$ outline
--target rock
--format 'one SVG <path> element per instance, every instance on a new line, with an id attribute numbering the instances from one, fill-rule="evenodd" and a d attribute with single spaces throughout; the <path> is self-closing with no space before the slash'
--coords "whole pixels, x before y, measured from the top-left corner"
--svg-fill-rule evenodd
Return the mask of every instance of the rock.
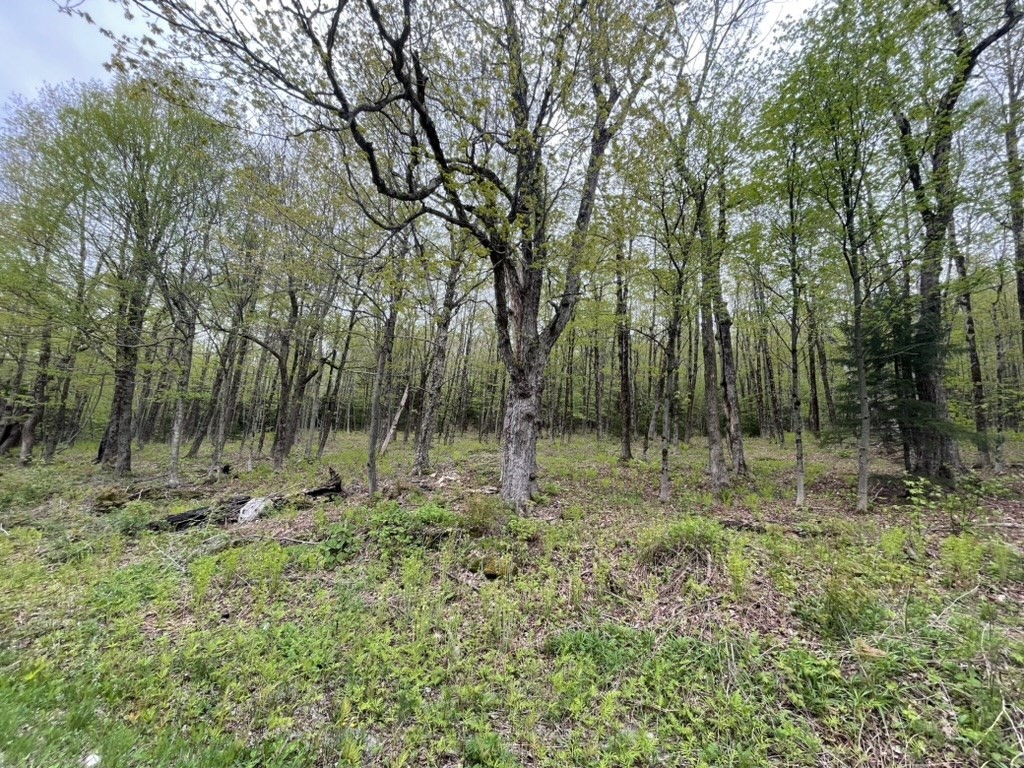
<path id="1" fill-rule="evenodd" d="M 245 503 L 239 512 L 238 517 L 238 523 L 247 523 L 257 521 L 264 510 L 272 506 L 273 504 L 272 500 L 264 497 L 260 497 L 251 499 Z"/>

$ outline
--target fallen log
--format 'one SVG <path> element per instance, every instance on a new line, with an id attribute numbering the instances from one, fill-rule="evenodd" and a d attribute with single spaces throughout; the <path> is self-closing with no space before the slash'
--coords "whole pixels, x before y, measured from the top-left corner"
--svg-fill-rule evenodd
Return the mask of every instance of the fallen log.
<path id="1" fill-rule="evenodd" d="M 249 501 L 251 497 L 243 496 L 235 496 L 217 504 L 202 507 L 171 515 L 150 524 L 149 528 L 153 530 L 170 530 L 179 531 L 208 522 L 220 524 L 225 524 L 237 521 L 239 512 Z"/>
<path id="2" fill-rule="evenodd" d="M 333 467 L 328 467 L 329 475 L 329 482 L 321 486 L 300 492 L 307 497 L 311 498 L 341 496 L 343 497 L 347 495 L 340 476 Z"/>
<path id="3" fill-rule="evenodd" d="M 341 496 L 347 495 L 340 476 L 333 467 L 329 467 L 329 480 L 326 484 L 292 494 L 278 494 L 266 497 L 235 496 L 213 504 L 171 515 L 149 524 L 149 529 L 180 531 L 206 523 L 224 525 L 239 522 L 242 514 L 242 522 L 253 522 L 268 508 L 275 508 L 290 500 L 300 497 L 315 498 Z"/>

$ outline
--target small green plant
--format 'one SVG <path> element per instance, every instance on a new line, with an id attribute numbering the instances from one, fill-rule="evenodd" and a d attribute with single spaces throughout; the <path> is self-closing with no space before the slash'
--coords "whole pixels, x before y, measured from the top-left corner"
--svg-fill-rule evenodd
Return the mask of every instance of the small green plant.
<path id="1" fill-rule="evenodd" d="M 497 496 L 474 493 L 468 495 L 466 499 L 466 508 L 461 521 L 461 527 L 473 536 L 478 537 L 493 535 L 500 529 L 504 522 L 507 511 Z"/>
<path id="2" fill-rule="evenodd" d="M 498 735 L 492 732 L 486 731 L 468 737 L 463 743 L 462 750 L 463 763 L 468 768 L 514 768 L 517 764 L 512 755 L 504 745 Z"/>
<path id="3" fill-rule="evenodd" d="M 961 534 L 945 538 L 940 545 L 940 561 L 944 571 L 943 582 L 948 586 L 976 578 L 980 570 L 985 554 L 985 547 L 973 536 L 969 534 Z"/>
<path id="4" fill-rule="evenodd" d="M 660 525 L 648 530 L 640 539 L 640 560 L 650 565 L 661 565 L 672 562 L 682 562 L 692 567 L 706 567 L 722 559 L 728 550 L 729 537 L 726 531 L 715 521 L 702 517 L 693 516 L 665 525 Z"/>
<path id="5" fill-rule="evenodd" d="M 434 504 L 429 504 L 413 510 L 404 509 L 394 501 L 376 504 L 370 516 L 370 535 L 383 550 L 391 551 L 422 544 L 428 545 L 437 544 L 457 526 L 459 519 L 455 513 Z"/>
<path id="6" fill-rule="evenodd" d="M 582 506 L 578 504 L 572 504 L 565 509 L 562 513 L 562 519 L 571 522 L 582 520 L 585 514 Z"/>
<path id="7" fill-rule="evenodd" d="M 329 520 L 326 511 L 323 507 L 317 507 L 313 513 L 313 538 L 319 540 L 325 538 L 328 532 L 329 524 Z"/>
<path id="8" fill-rule="evenodd" d="M 738 599 L 746 595 L 750 579 L 751 563 L 740 547 L 733 547 L 728 550 L 725 561 L 726 571 L 729 577 L 733 593 Z"/>
<path id="9" fill-rule="evenodd" d="M 195 606 L 201 605 L 209 591 L 217 570 L 218 558 L 213 555 L 196 559 L 189 564 L 188 571 L 192 583 L 193 599 Z"/>
<path id="10" fill-rule="evenodd" d="M 351 559 L 359 550 L 359 544 L 355 532 L 347 521 L 326 526 L 321 546 L 324 556 L 324 567 L 333 568 Z"/>
<path id="11" fill-rule="evenodd" d="M 895 527 L 884 529 L 881 535 L 880 540 L 880 545 L 885 556 L 889 561 L 900 562 L 906 559 L 905 548 L 907 541 L 907 532 L 903 528 Z"/>
<path id="12" fill-rule="evenodd" d="M 249 546 L 243 549 L 239 561 L 239 571 L 246 581 L 254 586 L 261 587 L 269 594 L 275 594 L 279 588 L 285 568 L 289 561 L 289 552 L 277 542 L 273 541 Z"/>
<path id="13" fill-rule="evenodd" d="M 808 598 L 797 603 L 794 610 L 797 616 L 824 637 L 835 639 L 841 639 L 869 633 L 878 629 L 885 615 L 885 611 L 871 590 L 859 582 L 849 581 L 834 576 L 828 579 L 820 596 Z"/>
<path id="14" fill-rule="evenodd" d="M 1002 541 L 993 541 L 988 546 L 988 552 L 990 560 L 987 571 L 1000 583 L 1024 580 L 1024 559 L 1019 551 L 1012 546 Z"/>
<path id="15" fill-rule="evenodd" d="M 127 502 L 116 516 L 116 528 L 123 536 L 136 536 L 144 530 L 149 523 L 153 515 L 153 507 L 150 503 L 138 500 Z"/>
<path id="16" fill-rule="evenodd" d="M 507 531 L 512 538 L 525 542 L 535 542 L 539 540 L 541 535 L 542 525 L 539 521 L 532 519 L 514 516 L 509 518 L 507 525 Z"/>
<path id="17" fill-rule="evenodd" d="M 943 493 L 941 488 L 926 478 L 909 475 L 904 476 L 903 484 L 906 490 L 910 506 L 918 511 L 935 512 L 939 510 L 943 497 Z"/>

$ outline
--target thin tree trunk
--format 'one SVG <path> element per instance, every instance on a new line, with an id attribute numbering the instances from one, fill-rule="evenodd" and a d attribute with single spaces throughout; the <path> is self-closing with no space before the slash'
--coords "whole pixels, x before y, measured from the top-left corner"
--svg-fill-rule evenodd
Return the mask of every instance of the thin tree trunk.
<path id="1" fill-rule="evenodd" d="M 632 390 L 630 370 L 631 349 L 630 344 L 630 321 L 628 303 L 628 285 L 625 270 L 626 254 L 621 246 L 616 253 L 616 326 L 619 357 L 619 403 L 621 420 L 620 425 L 620 449 L 619 460 L 624 463 L 632 460 L 631 438 L 632 434 Z"/>
<path id="2" fill-rule="evenodd" d="M 415 439 L 413 475 L 424 475 L 430 471 L 430 454 L 433 437 L 436 430 L 447 358 L 448 343 L 451 323 L 458 309 L 457 298 L 458 283 L 463 264 L 461 259 L 452 259 L 445 283 L 445 291 L 437 321 L 429 359 L 426 386 L 424 390 L 422 412 Z"/>
<path id="3" fill-rule="evenodd" d="M 960 304 L 965 314 L 966 338 L 972 387 L 972 401 L 977 442 L 982 464 L 986 467 L 991 467 L 992 463 L 989 442 L 984 386 L 980 358 L 978 350 L 971 292 L 967 284 L 967 267 L 966 258 L 959 246 L 954 220 L 950 224 L 949 240 L 951 251 L 958 275 L 963 286 L 960 295 Z"/>
<path id="4" fill-rule="evenodd" d="M 376 494 L 379 488 L 377 465 L 378 448 L 380 444 L 382 421 L 382 396 L 385 380 L 390 374 L 398 314 L 399 296 L 397 292 L 392 292 L 383 326 L 377 360 L 377 366 L 374 378 L 371 405 L 367 469 L 370 495 Z"/>
<path id="5" fill-rule="evenodd" d="M 184 325 L 181 341 L 180 364 L 175 401 L 174 419 L 172 427 L 170 451 L 170 462 L 168 484 L 174 487 L 180 483 L 180 453 L 185 415 L 185 405 L 190 385 L 195 331 L 195 320 L 190 318 L 190 322 Z"/>

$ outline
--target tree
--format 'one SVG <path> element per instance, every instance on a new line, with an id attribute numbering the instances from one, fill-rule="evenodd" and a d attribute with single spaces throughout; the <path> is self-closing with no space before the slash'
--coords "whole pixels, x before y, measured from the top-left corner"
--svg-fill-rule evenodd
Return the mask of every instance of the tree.
<path id="1" fill-rule="evenodd" d="M 417 3 L 339 2 L 330 10 L 314 3 L 292 2 L 278 11 L 215 0 L 196 6 L 189 0 L 136 0 L 133 4 L 168 25 L 177 43 L 198 57 L 216 63 L 246 83 L 283 94 L 306 107 L 310 127 L 343 132 L 351 143 L 349 158 L 367 169 L 374 191 L 401 204 L 407 218 L 428 213 L 468 232 L 486 250 L 492 270 L 498 347 L 510 379 L 503 432 L 502 497 L 511 504 L 524 504 L 536 489 L 536 445 L 545 365 L 578 300 L 581 268 L 606 153 L 647 82 L 663 48 L 672 16 L 670 7 L 653 1 L 624 6 L 610 2 L 515 3 L 504 0 L 473 9 L 443 0 Z M 559 265 L 562 275 L 547 312 L 541 312 L 545 283 Z"/>
<path id="2" fill-rule="evenodd" d="M 928 66 L 919 66 L 920 81 L 893 97 L 893 109 L 905 171 L 913 192 L 913 200 L 924 231 L 919 279 L 920 308 L 914 330 L 913 376 L 918 401 L 932 411 L 910 432 L 913 469 L 923 475 L 952 477 L 961 465 L 956 443 L 946 424 L 949 415 L 943 378 L 945 353 L 941 275 L 948 252 L 950 231 L 956 206 L 956 176 L 953 164 L 954 139 L 961 126 L 960 101 L 984 53 L 1015 28 L 1023 13 L 1015 0 L 1002 1 L 998 21 L 979 32 L 976 27 L 988 12 L 987 3 L 960 5 L 950 0 L 943 0 L 925 9 L 912 8 L 906 22 L 911 27 L 903 33 L 927 38 Z M 916 70 L 905 57 L 905 72 Z"/>

